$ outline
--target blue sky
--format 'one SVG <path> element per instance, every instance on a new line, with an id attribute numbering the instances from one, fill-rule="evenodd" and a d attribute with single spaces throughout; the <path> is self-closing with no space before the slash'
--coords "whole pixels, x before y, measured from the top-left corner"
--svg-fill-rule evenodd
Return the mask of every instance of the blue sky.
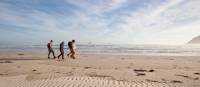
<path id="1" fill-rule="evenodd" d="M 40 44 L 45 43 L 52 39 L 57 43 L 64 41 L 68 41 L 72 39 L 76 39 L 80 43 L 86 43 L 90 42 L 97 43 L 103 43 L 126 44 L 184 44 L 191 39 L 196 36 L 200 35 L 200 0 L 0 0 L 0 44 Z"/>

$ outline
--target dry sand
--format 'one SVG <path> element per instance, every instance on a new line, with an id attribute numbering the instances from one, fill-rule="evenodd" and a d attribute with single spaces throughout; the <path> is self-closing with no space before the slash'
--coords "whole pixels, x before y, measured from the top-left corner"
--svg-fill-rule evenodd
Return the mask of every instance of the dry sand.
<path id="1" fill-rule="evenodd" d="M 74 59 L 66 58 L 65 60 L 53 59 L 47 59 L 47 55 L 45 53 L 23 52 L 0 52 L 0 87 L 96 87 L 156 87 L 200 87 L 200 57 L 196 56 L 150 56 L 128 55 L 102 55 L 82 54 L 77 56 L 77 59 L 73 60 Z"/>

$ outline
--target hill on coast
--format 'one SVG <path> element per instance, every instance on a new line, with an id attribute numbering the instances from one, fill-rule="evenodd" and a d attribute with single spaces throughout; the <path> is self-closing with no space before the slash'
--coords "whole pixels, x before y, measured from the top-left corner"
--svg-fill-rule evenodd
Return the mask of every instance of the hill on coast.
<path id="1" fill-rule="evenodd" d="M 195 37 L 187 43 L 191 44 L 200 44 L 200 35 L 196 37 Z"/>

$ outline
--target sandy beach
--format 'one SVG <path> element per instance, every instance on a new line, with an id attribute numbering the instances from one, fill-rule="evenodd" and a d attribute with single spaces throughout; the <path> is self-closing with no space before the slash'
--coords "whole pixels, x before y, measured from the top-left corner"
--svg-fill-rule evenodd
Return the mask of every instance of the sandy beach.
<path id="1" fill-rule="evenodd" d="M 65 60 L 53 59 L 47 59 L 47 53 L 25 52 L 0 52 L 0 87 L 200 87 L 200 56 L 153 56 L 131 55 L 106 55 L 98 54 L 100 55 L 94 54 L 78 54 L 75 60 L 69 58 L 65 58 Z"/>

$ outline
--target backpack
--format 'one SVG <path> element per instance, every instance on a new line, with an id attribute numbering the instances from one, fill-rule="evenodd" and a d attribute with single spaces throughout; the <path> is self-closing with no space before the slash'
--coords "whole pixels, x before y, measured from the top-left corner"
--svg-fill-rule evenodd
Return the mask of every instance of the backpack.
<path id="1" fill-rule="evenodd" d="M 50 43 L 48 43 L 47 46 L 47 48 L 51 48 Z"/>
<path id="2" fill-rule="evenodd" d="M 70 40 L 68 43 L 68 47 L 71 48 L 72 48 L 72 42 Z"/>

